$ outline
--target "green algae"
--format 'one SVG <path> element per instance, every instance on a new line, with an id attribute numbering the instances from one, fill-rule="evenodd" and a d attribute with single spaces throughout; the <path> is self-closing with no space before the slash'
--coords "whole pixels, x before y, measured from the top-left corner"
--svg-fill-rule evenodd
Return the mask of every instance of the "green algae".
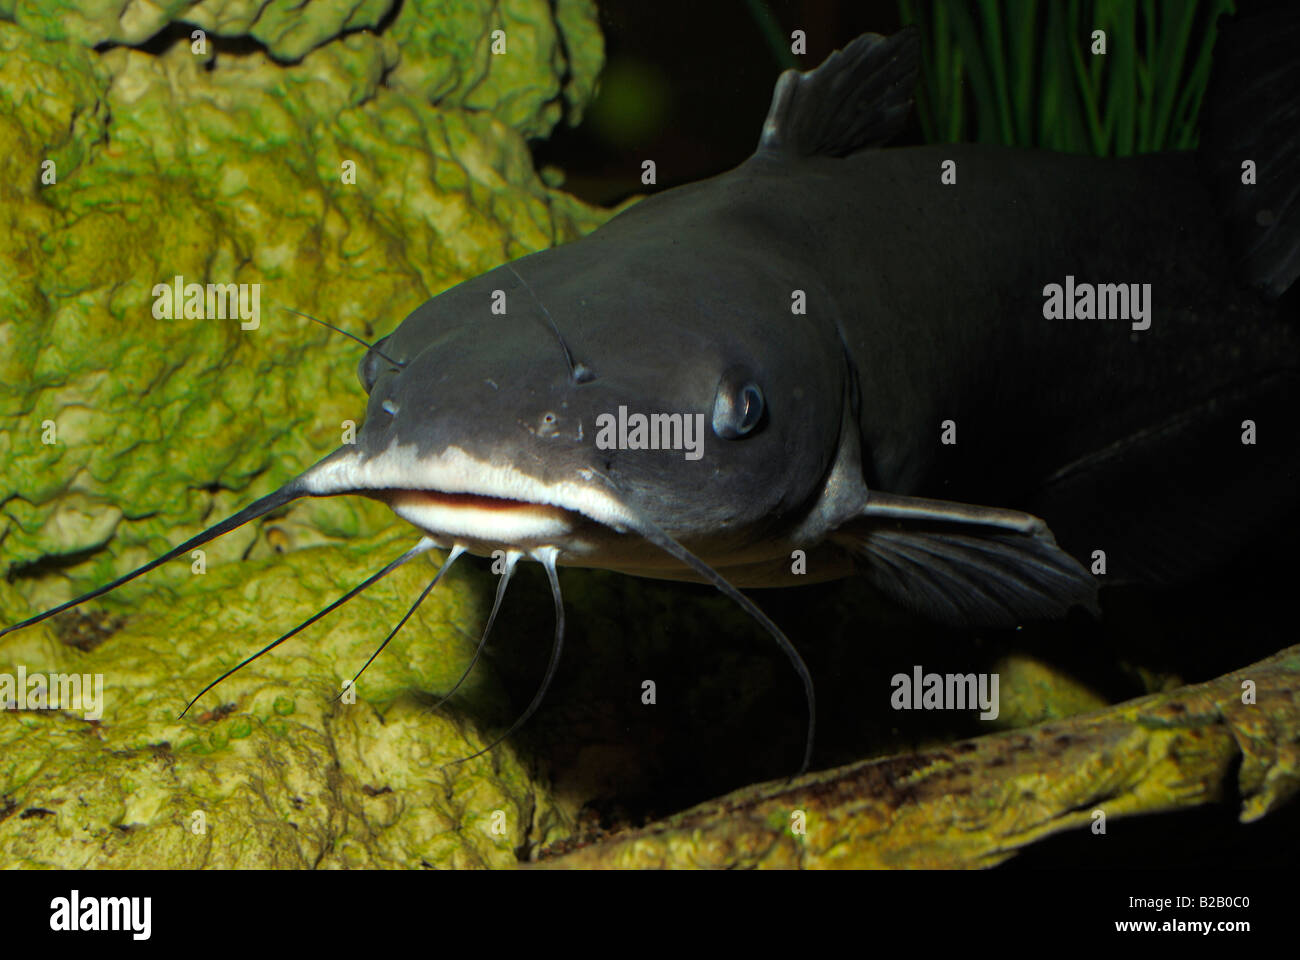
<path id="1" fill-rule="evenodd" d="M 588 232 L 607 215 L 558 194 L 536 177 L 525 140 L 580 115 L 603 59 L 591 4 L 566 1 L 556 21 L 543 0 L 445 5 L 411 2 L 378 34 L 391 2 L 364 3 L 162 4 L 0 4 L 0 227 L 9 238 L 0 254 L 0 446 L 5 465 L 0 534 L 11 577 L 0 584 L 0 608 L 9 622 L 114 577 L 276 486 L 336 445 L 365 406 L 350 349 L 276 305 L 318 314 L 372 337 L 429 296 L 501 260 Z M 450 688 L 468 660 L 483 617 L 470 581 L 454 574 L 364 676 L 352 703 L 335 697 L 434 568 L 420 559 L 307 633 L 235 675 L 179 718 L 184 703 L 210 680 L 411 545 L 412 533 L 373 502 L 310 502 L 208 545 L 200 563 L 174 563 L 89 609 L 10 636 L 0 646 L 0 671 L 102 674 L 103 716 L 93 721 L 72 710 L 5 711 L 0 717 L 0 807 L 54 811 L 51 817 L 0 816 L 0 863 L 10 866 L 501 866 L 562 829 L 565 816 L 509 749 L 451 769 L 443 766 L 490 741 L 474 720 L 431 711 L 430 693 Z M 237 321 L 155 318 L 153 287 L 180 275 L 188 282 L 261 283 L 261 326 L 245 331 Z M 505 708 L 489 666 L 467 681 L 465 696 Z M 507 31 L 507 53 L 493 56 L 487 44 L 493 28 Z M 191 43 L 190 26 L 208 31 L 202 50 Z"/>

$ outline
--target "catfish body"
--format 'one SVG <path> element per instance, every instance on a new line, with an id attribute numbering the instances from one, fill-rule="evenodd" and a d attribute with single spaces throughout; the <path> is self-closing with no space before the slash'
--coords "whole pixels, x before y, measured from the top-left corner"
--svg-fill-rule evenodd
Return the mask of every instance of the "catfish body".
<path id="1" fill-rule="evenodd" d="M 1295 383 L 1300 346 L 1294 325 L 1234 277 L 1216 210 L 1195 156 L 1171 154 L 1114 161 L 983 145 L 874 150 L 842 160 L 807 160 L 807 172 L 785 173 L 789 277 L 817 276 L 843 337 L 856 387 L 854 405 L 867 487 L 893 493 L 1014 507 L 1041 516 L 1076 557 L 1105 548 L 1112 579 L 1167 581 L 1220 561 L 1210 545 L 1245 541 L 1286 497 L 1279 485 L 1295 478 Z M 1128 318 L 1046 318 L 1044 290 L 1069 278 L 1082 283 L 1149 283 L 1149 328 L 1138 332 Z M 1264 450 L 1240 442 L 1244 419 L 1263 420 L 1275 434 Z M 940 172 L 951 160 L 958 183 L 941 185 Z M 761 157 L 753 161 L 755 179 L 768 177 Z M 950 422 L 955 443 L 942 443 L 943 423 Z"/>
<path id="2" fill-rule="evenodd" d="M 649 543 L 627 517 L 641 515 L 737 585 L 774 585 L 845 576 L 863 567 L 886 593 L 945 621 L 1008 623 L 1091 604 L 1096 585 L 1078 561 L 1103 552 L 1113 579 L 1176 580 L 1245 542 L 1293 492 L 1294 443 L 1242 449 L 1244 421 L 1263 418 L 1275 440 L 1295 432 L 1296 335 L 1277 308 L 1238 280 L 1205 175 L 1192 153 L 1111 160 L 984 146 L 883 148 L 905 115 L 916 73 L 914 37 L 863 37 L 810 73 L 782 75 L 756 155 L 726 174 L 649 197 L 581 240 L 520 259 L 433 298 L 380 343 L 399 366 L 362 361 L 371 404 L 357 451 L 342 450 L 306 476 L 312 493 L 434 489 L 544 504 L 567 515 L 521 547 L 554 541 L 561 562 L 685 580 L 701 575 Z M 594 423 L 617 408 L 719 417 L 741 383 L 764 397 L 763 419 L 743 435 L 715 431 L 696 465 L 657 451 L 594 449 Z M 1148 294 L 1141 332 L 1127 319 L 1047 317 L 1044 293 L 1070 278 L 1081 284 L 1139 284 Z M 469 537 L 476 552 L 513 548 L 519 541 L 442 528 L 447 511 L 424 515 L 408 504 L 406 516 L 446 546 Z M 514 298 L 510 323 L 483 323 L 484 305 L 502 291 Z M 857 101 L 829 93 L 861 85 Z"/>
<path id="3" fill-rule="evenodd" d="M 521 258 L 431 298 L 366 353 L 358 372 L 370 400 L 358 436 L 271 494 L 115 581 L 0 632 L 26 627 L 101 594 L 299 497 L 359 494 L 379 498 L 424 533 L 416 547 L 268 648 L 282 642 L 406 560 L 436 545 L 460 553 L 506 555 L 489 631 L 515 563 L 526 555 L 546 565 L 557 610 L 551 678 L 565 632 L 557 563 L 711 583 L 745 609 L 781 645 L 803 678 L 810 713 L 803 768 L 812 758 L 814 703 L 810 674 L 787 638 L 737 587 L 806 583 L 864 571 L 879 590 L 934 619 L 957 625 L 1008 625 L 1096 606 L 1100 555 L 1109 578 L 1169 582 L 1223 561 L 1296 503 L 1298 350 L 1292 290 L 1300 268 L 1300 138 L 1289 126 L 1278 132 L 1254 111 L 1278 106 L 1229 83 L 1210 98 L 1211 134 L 1200 153 L 1105 160 L 983 146 L 885 147 L 909 109 L 918 56 L 914 33 L 864 35 L 811 72 L 782 74 L 755 155 L 731 172 L 647 198 L 579 241 Z M 1072 279 L 1080 284 L 1137 284 L 1148 292 L 1140 325 L 1124 317 L 1066 319 L 1047 308 L 1048 290 Z M 684 457 L 669 444 L 603 443 L 597 425 L 615 413 L 709 424 L 699 457 Z M 1269 87 L 1300 88 L 1300 65 L 1278 37 L 1300 40 L 1300 17 L 1293 11 L 1234 37 L 1246 51 L 1267 41 Z M 1255 193 L 1228 182 L 1243 155 L 1270 174 Z M 1228 42 L 1225 61 L 1249 62 Z"/>

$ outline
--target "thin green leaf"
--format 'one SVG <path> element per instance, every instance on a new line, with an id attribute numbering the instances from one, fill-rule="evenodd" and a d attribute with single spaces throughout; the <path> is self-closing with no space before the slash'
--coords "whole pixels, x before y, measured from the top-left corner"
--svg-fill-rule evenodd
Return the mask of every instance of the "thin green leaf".
<path id="1" fill-rule="evenodd" d="M 1161 6 L 1168 22 L 1160 38 L 1158 57 L 1159 68 L 1156 81 L 1157 94 L 1154 124 L 1149 141 L 1149 149 L 1158 150 L 1164 146 L 1182 73 L 1192 25 L 1196 14 L 1196 5 L 1185 0 L 1166 0 Z"/>
<path id="2" fill-rule="evenodd" d="M 948 7 L 952 17 L 954 33 L 961 52 L 965 73 L 969 76 L 974 92 L 974 102 L 977 119 L 976 137 L 979 142 L 990 143 L 1006 142 L 999 139 L 1000 128 L 996 98 L 979 32 L 969 11 L 964 4 L 958 3 Z"/>
<path id="3" fill-rule="evenodd" d="M 1112 69 L 1108 93 L 1115 111 L 1115 131 L 1114 154 L 1118 156 L 1129 156 L 1133 154 L 1137 137 L 1137 101 L 1138 97 L 1136 59 L 1136 6 L 1132 4 L 1122 4 L 1116 14 L 1116 24 L 1107 37 L 1117 37 L 1120 41 L 1111 47 Z"/>
<path id="4" fill-rule="evenodd" d="M 1033 146 L 1035 142 L 1033 124 L 1033 94 L 1034 90 L 1037 16 L 1037 0 L 1008 0 L 1008 13 L 1012 28 L 1010 39 L 1010 50 L 1012 70 L 1011 87 L 1016 134 L 1016 142 L 1024 146 Z"/>
<path id="5" fill-rule="evenodd" d="M 980 0 L 979 4 L 985 35 L 984 48 L 987 54 L 995 97 L 997 124 L 1002 143 L 1012 144 L 1016 142 L 1007 78 L 1007 54 L 1004 46 L 1000 4 L 997 0 Z"/>
<path id="6" fill-rule="evenodd" d="M 1096 154 L 1103 154 L 1106 144 L 1103 127 L 1092 85 L 1079 43 L 1077 38 L 1070 46 L 1071 63 L 1074 67 L 1077 90 L 1083 106 L 1083 121 L 1086 127 L 1089 139 L 1089 152 Z M 1091 32 L 1085 32 L 1089 39 Z M 1094 60 L 1098 57 L 1089 54 Z"/>

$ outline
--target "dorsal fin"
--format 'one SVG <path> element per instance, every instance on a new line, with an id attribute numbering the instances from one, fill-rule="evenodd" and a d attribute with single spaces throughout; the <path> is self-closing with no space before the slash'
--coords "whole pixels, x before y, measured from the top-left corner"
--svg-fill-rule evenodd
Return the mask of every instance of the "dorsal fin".
<path id="1" fill-rule="evenodd" d="M 787 69 L 778 79 L 758 147 L 759 151 L 776 151 L 795 156 L 827 156 L 842 157 L 862 149 L 883 144 L 899 132 L 911 106 L 918 68 L 919 42 L 915 28 L 909 27 L 889 37 L 868 33 L 857 38 L 842 51 L 834 51 L 819 67 L 805 73 Z"/>

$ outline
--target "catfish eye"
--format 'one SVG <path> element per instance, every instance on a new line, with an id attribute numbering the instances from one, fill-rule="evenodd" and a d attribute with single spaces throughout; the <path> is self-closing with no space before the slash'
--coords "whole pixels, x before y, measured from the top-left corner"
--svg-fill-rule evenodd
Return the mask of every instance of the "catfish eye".
<path id="1" fill-rule="evenodd" d="M 358 377 L 364 390 L 369 394 L 384 367 L 391 365 L 374 348 L 367 351 L 359 363 L 358 368 Z M 389 337 L 385 337 L 372 345 L 379 350 L 382 350 Z"/>
<path id="2" fill-rule="evenodd" d="M 748 371 L 743 368 L 734 367 L 727 370 L 719 384 L 715 397 L 712 424 L 715 434 L 725 439 L 736 439 L 747 435 L 757 427 L 764 415 L 764 401 L 761 389 L 750 377 Z"/>

